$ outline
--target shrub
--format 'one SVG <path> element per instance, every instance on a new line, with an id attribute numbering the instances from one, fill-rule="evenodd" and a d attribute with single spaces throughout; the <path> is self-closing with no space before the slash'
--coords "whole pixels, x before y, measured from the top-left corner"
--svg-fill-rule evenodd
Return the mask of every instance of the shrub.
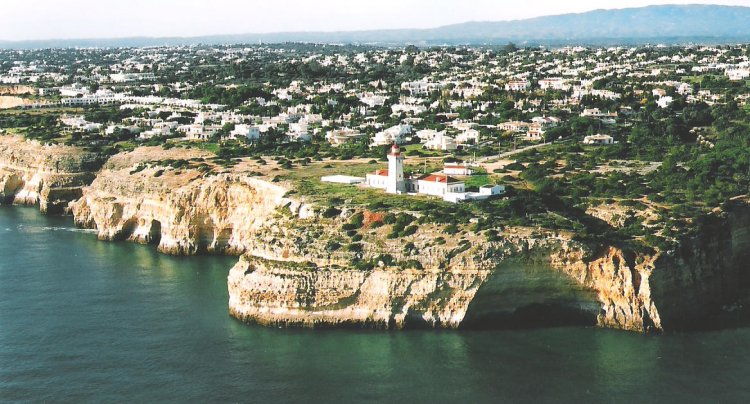
<path id="1" fill-rule="evenodd" d="M 329 218 L 329 219 L 337 216 L 341 214 L 341 210 L 336 208 L 337 207 L 330 206 L 325 210 L 323 211 L 322 216 L 325 218 Z"/>
<path id="2" fill-rule="evenodd" d="M 333 240 L 332 240 L 328 242 L 325 248 L 326 248 L 326 250 L 330 252 L 338 250 L 341 246 L 341 244 Z"/>
<path id="3" fill-rule="evenodd" d="M 415 234 L 418 228 L 416 225 L 411 225 L 404 229 L 402 236 L 409 236 Z"/>
<path id="4" fill-rule="evenodd" d="M 353 252 L 361 252 L 362 250 L 362 245 L 359 243 L 351 243 L 346 246 L 346 251 Z"/>

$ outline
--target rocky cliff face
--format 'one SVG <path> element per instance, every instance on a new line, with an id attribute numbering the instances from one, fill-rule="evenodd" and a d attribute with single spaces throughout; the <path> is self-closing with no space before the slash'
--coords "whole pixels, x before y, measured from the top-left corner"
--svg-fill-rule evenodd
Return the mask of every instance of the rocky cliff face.
<path id="1" fill-rule="evenodd" d="M 14 95 L 33 94 L 36 92 L 34 88 L 29 86 L 21 85 L 0 85 L 0 95 Z"/>
<path id="2" fill-rule="evenodd" d="M 80 197 L 82 187 L 92 182 L 98 169 L 105 160 L 100 154 L 88 152 L 76 147 L 43 145 L 36 141 L 29 141 L 13 136 L 0 136 L 0 203 L 10 203 L 26 205 L 38 205 L 43 213 L 61 213 L 65 211 L 69 202 Z"/>
<path id="3" fill-rule="evenodd" d="M 718 213 L 696 234 L 684 240 L 675 251 L 645 253 L 608 245 L 595 250 L 564 235 L 507 227 L 491 238 L 465 228 L 450 237 L 440 225 L 419 224 L 417 230 L 402 238 L 388 238 L 392 224 L 381 224 L 382 216 L 343 204 L 339 215 L 323 218 L 324 207 L 315 207 L 288 191 L 288 187 L 233 170 L 212 170 L 204 152 L 181 149 L 142 148 L 110 158 L 97 174 L 102 158 L 75 148 L 43 145 L 13 137 L 0 137 L 0 195 L 5 203 L 39 204 L 43 211 L 62 211 L 67 204 L 79 226 L 96 229 L 101 240 L 123 239 L 157 245 L 160 251 L 175 254 L 243 254 L 228 276 L 230 314 L 244 321 L 277 326 L 329 327 L 342 326 L 389 328 L 420 327 L 460 328 L 491 324 L 503 326 L 553 324 L 587 324 L 638 331 L 659 331 L 688 328 L 714 315 L 723 305 L 740 296 L 742 286 L 749 282 L 744 267 L 750 246 L 750 208 L 746 201 L 737 202 L 732 209 Z M 368 218 L 362 225 L 344 228 L 356 212 Z"/>
<path id="4" fill-rule="evenodd" d="M 411 258 L 420 264 L 412 267 L 386 265 L 381 261 L 371 269 L 356 269 L 351 265 L 359 261 L 377 261 L 383 252 L 398 253 L 399 249 L 374 232 L 372 239 L 381 241 L 358 254 L 331 265 L 330 255 L 316 261 L 319 256 L 308 250 L 303 260 L 289 256 L 257 256 L 250 250 L 229 273 L 230 314 L 245 321 L 271 325 L 320 327 L 346 325 L 383 328 L 424 327 L 504 326 L 576 323 L 643 332 L 657 332 L 698 327 L 720 311 L 721 307 L 739 297 L 740 285 L 747 282 L 743 264 L 750 246 L 750 207 L 743 205 L 717 219 L 714 226 L 683 242 L 678 250 L 669 252 L 638 253 L 611 246 L 593 252 L 586 246 L 564 237 L 509 234 L 501 241 L 488 242 L 466 233 L 458 243 L 436 246 L 429 241 L 436 229 L 429 229 L 401 242 L 413 241 L 418 252 Z M 290 258 L 303 264 L 288 264 Z"/>
<path id="5" fill-rule="evenodd" d="M 439 245 L 432 242 L 435 229 L 425 229 L 410 239 L 416 250 L 410 254 L 394 254 L 397 265 L 382 262 L 383 253 L 400 251 L 404 241 L 366 246 L 363 252 L 350 255 L 346 264 L 345 253 L 340 253 L 338 263 L 331 264 L 330 255 L 322 255 L 307 251 L 304 262 L 296 259 L 294 265 L 278 257 L 257 257 L 250 250 L 229 273 L 230 314 L 245 321 L 271 325 L 320 327 L 344 325 L 383 328 L 426 327 L 455 328 L 463 326 L 514 326 L 528 323 L 526 314 L 532 314 L 540 324 L 561 324 L 561 318 L 581 320 L 593 325 L 602 307 L 595 294 L 596 286 L 615 288 L 615 284 L 589 285 L 581 282 L 561 270 L 552 268 L 550 258 L 552 252 L 562 248 L 574 249 L 572 242 L 552 238 L 540 240 L 519 235 L 509 235 L 505 240 L 489 242 L 471 234 L 465 234 L 461 239 Z M 375 261 L 374 268 L 356 269 L 356 262 Z M 602 325 L 624 328 L 622 324 L 606 324 Z M 374 230 L 372 240 L 381 237 Z M 583 254 L 577 249 L 571 256 Z"/>
<path id="6" fill-rule="evenodd" d="M 194 254 L 203 253 L 226 254 L 241 254 L 256 237 L 278 212 L 278 206 L 291 203 L 283 197 L 287 191 L 279 186 L 247 176 L 231 174 L 208 175 L 188 165 L 174 169 L 175 161 L 202 160 L 206 153 L 183 150 L 164 150 L 160 148 L 141 148 L 134 152 L 117 155 L 108 161 L 91 185 L 85 189 L 82 197 L 70 205 L 76 224 L 82 227 L 96 229 L 101 240 L 125 239 L 141 243 L 156 243 L 160 251 L 172 254 Z"/>
<path id="7" fill-rule="evenodd" d="M 320 267 L 312 263 L 300 264 L 262 259 L 245 255 L 231 271 L 228 279 L 230 294 L 229 308 L 232 315 L 246 321 L 269 325 L 320 327 L 347 326 L 386 328 L 402 328 L 407 326 L 458 327 L 466 313 L 466 309 L 489 271 L 463 270 L 426 270 L 386 268 L 364 271 L 336 266 Z"/>

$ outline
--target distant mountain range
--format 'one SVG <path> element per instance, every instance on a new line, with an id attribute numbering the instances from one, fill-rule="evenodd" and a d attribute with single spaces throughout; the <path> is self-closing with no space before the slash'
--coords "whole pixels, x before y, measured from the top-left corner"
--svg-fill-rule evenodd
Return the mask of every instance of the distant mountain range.
<path id="1" fill-rule="evenodd" d="M 597 10 L 583 13 L 548 16 L 521 20 L 490 22 L 470 22 L 431 29 L 409 29 L 333 32 L 290 32 L 259 34 L 222 35 L 184 38 L 180 37 L 160 38 L 141 37 L 104 39 L 86 39 L 23 41 L 18 42 L 0 41 L 0 47 L 7 48 L 159 46 L 164 45 L 305 42 L 351 44 L 396 45 L 413 44 L 417 45 L 504 44 L 509 42 L 532 45 L 603 45 L 657 43 L 673 44 L 750 42 L 750 7 L 707 5 L 661 5 L 636 8 L 609 10 Z"/>

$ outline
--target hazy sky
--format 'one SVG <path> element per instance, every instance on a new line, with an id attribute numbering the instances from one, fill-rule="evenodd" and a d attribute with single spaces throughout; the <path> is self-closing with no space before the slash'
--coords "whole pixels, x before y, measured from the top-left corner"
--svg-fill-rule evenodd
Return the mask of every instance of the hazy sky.
<path id="1" fill-rule="evenodd" d="M 279 32 L 284 31 L 322 31 L 400 28 L 424 28 L 469 21 L 493 21 L 525 18 L 544 15 L 589 11 L 593 9 L 635 7 L 653 4 L 679 4 L 702 3 L 750 6 L 750 0 L 705 1 L 657 0 L 529 0 L 511 1 L 487 0 L 211 0 L 0 0 L 0 40 L 124 37 L 129 36 L 195 36 L 215 34 Z"/>

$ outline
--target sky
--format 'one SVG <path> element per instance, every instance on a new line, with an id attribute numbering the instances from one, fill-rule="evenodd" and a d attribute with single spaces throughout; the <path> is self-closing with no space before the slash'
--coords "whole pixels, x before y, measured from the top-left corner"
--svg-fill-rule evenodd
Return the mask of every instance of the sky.
<path id="1" fill-rule="evenodd" d="M 750 6 L 750 0 L 728 0 L 724 1 L 702 0 L 615 0 L 531 0 L 511 1 L 487 0 L 208 0 L 0 0 L 0 40 L 11 40 L 106 38 L 141 36 L 160 37 L 298 31 L 325 31 L 406 28 L 432 28 L 449 24 L 471 21 L 500 21 L 602 9 L 637 7 L 656 4 L 687 4 L 696 3 Z"/>

